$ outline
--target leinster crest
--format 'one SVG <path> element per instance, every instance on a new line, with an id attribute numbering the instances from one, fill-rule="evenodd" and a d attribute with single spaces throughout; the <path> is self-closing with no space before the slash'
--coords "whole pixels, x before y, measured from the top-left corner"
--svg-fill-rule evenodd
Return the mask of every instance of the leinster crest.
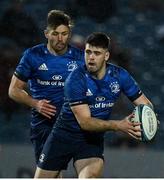
<path id="1" fill-rule="evenodd" d="M 68 68 L 69 73 L 70 72 L 74 71 L 77 67 L 77 65 L 76 61 L 71 61 L 67 64 Z"/>
<path id="2" fill-rule="evenodd" d="M 120 91 L 120 86 L 118 82 L 116 81 L 114 82 L 112 82 L 109 86 L 111 90 L 111 92 L 116 94 L 117 93 Z"/>

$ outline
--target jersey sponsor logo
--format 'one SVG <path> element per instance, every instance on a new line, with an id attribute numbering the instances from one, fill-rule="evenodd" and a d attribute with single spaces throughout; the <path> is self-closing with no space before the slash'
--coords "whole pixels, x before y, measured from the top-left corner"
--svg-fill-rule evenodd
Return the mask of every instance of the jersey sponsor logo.
<path id="1" fill-rule="evenodd" d="M 72 61 L 67 64 L 68 68 L 68 71 L 72 71 L 71 72 L 75 70 L 78 66 L 76 62 L 77 61 Z"/>
<path id="2" fill-rule="evenodd" d="M 100 103 L 96 103 L 88 106 L 91 108 L 95 108 L 95 109 L 99 108 L 103 109 L 104 108 L 109 108 L 113 107 L 114 103 L 108 102 L 98 102 Z"/>
<path id="3" fill-rule="evenodd" d="M 64 87 L 64 82 L 56 80 L 52 81 L 47 81 L 49 80 L 45 81 L 42 81 L 44 80 L 37 79 L 37 83 L 43 86 L 51 86 Z"/>
<path id="4" fill-rule="evenodd" d="M 41 70 L 45 70 L 43 71 L 47 70 L 48 70 L 48 69 L 45 63 L 44 63 L 40 65 L 38 69 Z"/>
<path id="5" fill-rule="evenodd" d="M 96 97 L 96 101 L 102 102 L 100 101 L 105 101 L 105 97 L 99 96 L 100 97 Z"/>
<path id="6" fill-rule="evenodd" d="M 90 89 L 88 89 L 86 93 L 86 96 L 92 96 L 93 95 Z"/>
<path id="7" fill-rule="evenodd" d="M 44 161 L 45 155 L 46 154 L 41 154 L 39 158 L 39 161 L 42 163 Z"/>
<path id="8" fill-rule="evenodd" d="M 60 75 L 55 75 L 51 78 L 54 80 L 61 80 L 62 78 L 62 76 Z"/>
<path id="9" fill-rule="evenodd" d="M 116 81 L 114 82 L 113 82 L 108 86 L 111 88 L 111 92 L 115 93 L 116 95 L 119 91 L 120 93 L 120 86 L 118 82 Z"/>

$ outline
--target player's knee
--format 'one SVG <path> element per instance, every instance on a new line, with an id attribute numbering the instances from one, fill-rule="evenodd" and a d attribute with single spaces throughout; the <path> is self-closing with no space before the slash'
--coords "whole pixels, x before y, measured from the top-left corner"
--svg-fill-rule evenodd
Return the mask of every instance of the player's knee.
<path id="1" fill-rule="evenodd" d="M 51 171 L 42 169 L 38 167 L 37 167 L 34 178 L 58 178 L 60 171 Z"/>
<path id="2" fill-rule="evenodd" d="M 78 178 L 100 178 L 101 177 L 101 173 L 99 172 L 87 171 L 89 172 L 81 173 L 79 174 Z"/>
<path id="3" fill-rule="evenodd" d="M 100 174 L 99 174 L 95 172 L 96 173 L 93 172 L 89 174 L 86 178 L 100 178 Z"/>

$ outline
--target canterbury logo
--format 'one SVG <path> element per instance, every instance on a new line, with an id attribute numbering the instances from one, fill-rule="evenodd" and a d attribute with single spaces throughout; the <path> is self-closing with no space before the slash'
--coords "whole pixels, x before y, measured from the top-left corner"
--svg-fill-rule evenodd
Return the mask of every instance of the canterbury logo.
<path id="1" fill-rule="evenodd" d="M 42 163 L 44 161 L 45 155 L 46 154 L 41 154 L 39 158 L 39 161 Z"/>
<path id="2" fill-rule="evenodd" d="M 38 69 L 41 70 L 48 70 L 48 69 L 45 63 L 44 63 L 40 65 Z"/>

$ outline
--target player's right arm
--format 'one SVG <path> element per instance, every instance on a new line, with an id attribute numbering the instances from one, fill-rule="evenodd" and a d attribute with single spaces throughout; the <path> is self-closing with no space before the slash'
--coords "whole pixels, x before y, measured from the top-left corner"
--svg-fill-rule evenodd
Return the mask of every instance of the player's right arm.
<path id="1" fill-rule="evenodd" d="M 107 121 L 93 117 L 91 115 L 90 109 L 88 105 L 89 104 L 78 104 L 80 105 L 71 106 L 71 110 L 72 110 L 81 128 L 86 131 L 96 132 L 115 131 L 121 131 L 127 134 L 136 139 L 140 139 L 141 133 L 139 128 L 133 126 L 139 125 L 139 123 L 133 123 L 128 120 L 133 116 L 131 115 L 130 115 L 121 120 L 111 120 Z"/>
<path id="2" fill-rule="evenodd" d="M 55 115 L 56 110 L 55 106 L 51 105 L 49 101 L 45 99 L 41 100 L 34 99 L 28 94 L 26 90 L 27 86 L 27 84 L 26 82 L 21 80 L 14 75 L 13 74 L 9 88 L 9 92 L 8 93 L 10 98 L 17 102 L 24 104 L 30 107 L 34 108 L 40 113 L 46 117 L 50 119 Z"/>

